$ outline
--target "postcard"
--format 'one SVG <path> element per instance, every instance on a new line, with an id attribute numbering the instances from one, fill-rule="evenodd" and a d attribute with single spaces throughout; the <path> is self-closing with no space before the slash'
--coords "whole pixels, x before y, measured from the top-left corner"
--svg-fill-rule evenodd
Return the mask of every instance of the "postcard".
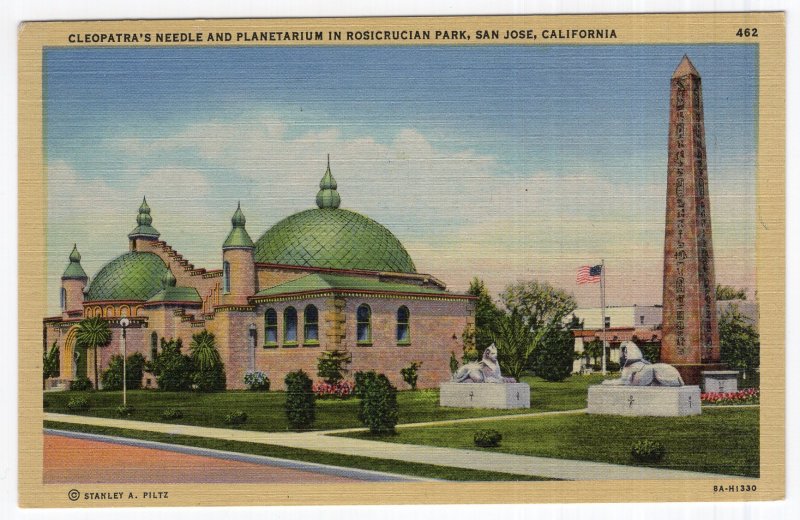
<path id="1" fill-rule="evenodd" d="M 19 498 L 21 507 L 80 507 L 696 501 L 763 501 L 784 497 L 785 221 L 785 29 L 783 13 L 165 20 L 24 23 L 19 30 Z"/>

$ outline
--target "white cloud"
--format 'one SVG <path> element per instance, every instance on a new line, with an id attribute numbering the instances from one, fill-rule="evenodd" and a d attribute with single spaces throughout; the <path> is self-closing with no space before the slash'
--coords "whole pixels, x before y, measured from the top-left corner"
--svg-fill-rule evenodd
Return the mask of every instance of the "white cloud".
<path id="1" fill-rule="evenodd" d="M 654 175 L 628 180 L 624 171 L 612 179 L 596 174 L 591 165 L 582 165 L 567 173 L 506 171 L 501 158 L 456 145 L 456 140 L 439 141 L 411 128 L 397 128 L 391 136 L 349 136 L 341 129 L 326 127 L 308 129 L 288 116 L 256 111 L 243 116 L 214 117 L 178 129 L 165 138 L 146 138 L 118 135 L 103 144 L 121 167 L 102 181 L 86 184 L 77 166 L 58 161 L 50 165 L 52 196 L 50 214 L 51 288 L 60 275 L 73 241 L 77 241 L 90 277 L 105 262 L 124 251 L 142 194 L 146 194 L 153 212 L 154 225 L 166 240 L 197 266 L 218 267 L 221 244 L 230 227 L 230 217 L 239 199 L 248 220 L 247 228 L 254 240 L 282 217 L 313 206 L 328 152 L 344 207 L 360 212 L 384 224 L 402 240 L 420 269 L 444 279 L 455 289 L 465 289 L 472 275 L 482 277 L 494 292 L 516 279 L 538 277 L 574 291 L 582 305 L 596 305 L 596 287 L 575 287 L 574 278 L 576 267 L 605 258 L 608 266 L 608 296 L 611 303 L 655 303 L 660 301 L 665 179 Z M 741 173 L 727 177 L 733 181 L 711 187 L 718 280 L 737 285 L 753 285 L 752 233 L 754 217 L 750 184 Z M 714 181 L 727 173 L 715 172 Z"/>

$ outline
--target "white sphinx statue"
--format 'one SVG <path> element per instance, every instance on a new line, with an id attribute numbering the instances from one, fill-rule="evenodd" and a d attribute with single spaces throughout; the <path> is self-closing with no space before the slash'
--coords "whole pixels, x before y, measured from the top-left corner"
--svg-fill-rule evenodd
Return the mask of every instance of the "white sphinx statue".
<path id="1" fill-rule="evenodd" d="M 621 344 L 621 354 L 620 358 L 621 374 L 619 379 L 603 381 L 602 385 L 623 386 L 658 386 L 681 387 L 684 383 L 677 369 L 669 364 L 661 363 L 653 364 L 643 358 L 642 352 L 634 342 L 626 341 Z"/>
<path id="2" fill-rule="evenodd" d="M 497 358 L 497 349 L 494 343 L 484 350 L 482 360 L 465 364 L 457 370 L 453 376 L 452 381 L 459 383 L 517 383 L 514 378 L 502 376 L 500 367 Z"/>

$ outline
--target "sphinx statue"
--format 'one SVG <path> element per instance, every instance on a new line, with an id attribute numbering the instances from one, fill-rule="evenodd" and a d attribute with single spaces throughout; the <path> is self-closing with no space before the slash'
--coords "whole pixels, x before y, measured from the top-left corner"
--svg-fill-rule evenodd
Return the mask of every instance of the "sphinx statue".
<path id="1" fill-rule="evenodd" d="M 484 350 L 481 361 L 468 363 L 459 368 L 453 375 L 452 381 L 459 383 L 517 383 L 514 378 L 502 376 L 501 371 L 497 357 L 497 349 L 494 343 Z"/>
<path id="2" fill-rule="evenodd" d="M 619 379 L 603 381 L 602 385 L 623 386 L 661 386 L 678 387 L 685 385 L 677 369 L 669 364 L 661 363 L 651 363 L 644 359 L 642 352 L 632 340 L 621 343 L 621 353 L 620 358 L 621 374 Z"/>

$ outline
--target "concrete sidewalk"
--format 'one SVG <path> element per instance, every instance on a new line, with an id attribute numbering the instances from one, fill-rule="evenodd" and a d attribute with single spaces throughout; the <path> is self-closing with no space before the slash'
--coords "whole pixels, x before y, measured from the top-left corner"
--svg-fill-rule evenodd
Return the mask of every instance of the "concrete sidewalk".
<path id="1" fill-rule="evenodd" d="M 752 480 L 744 477 L 697 472 L 618 465 L 596 462 L 536 457 L 493 452 L 383 442 L 331 436 L 328 432 L 293 433 L 289 432 L 270 433 L 242 430 L 237 430 L 80 416 L 66 414 L 44 413 L 44 420 L 109 427 L 236 441 L 266 444 L 339 454 L 427 464 L 471 470 L 490 470 L 519 475 L 536 476 L 567 480 L 632 480 L 723 479 Z M 510 420 L 523 416 L 502 416 Z M 524 414 L 528 417 L 543 414 Z M 453 422 L 468 422 L 461 420 Z"/>

